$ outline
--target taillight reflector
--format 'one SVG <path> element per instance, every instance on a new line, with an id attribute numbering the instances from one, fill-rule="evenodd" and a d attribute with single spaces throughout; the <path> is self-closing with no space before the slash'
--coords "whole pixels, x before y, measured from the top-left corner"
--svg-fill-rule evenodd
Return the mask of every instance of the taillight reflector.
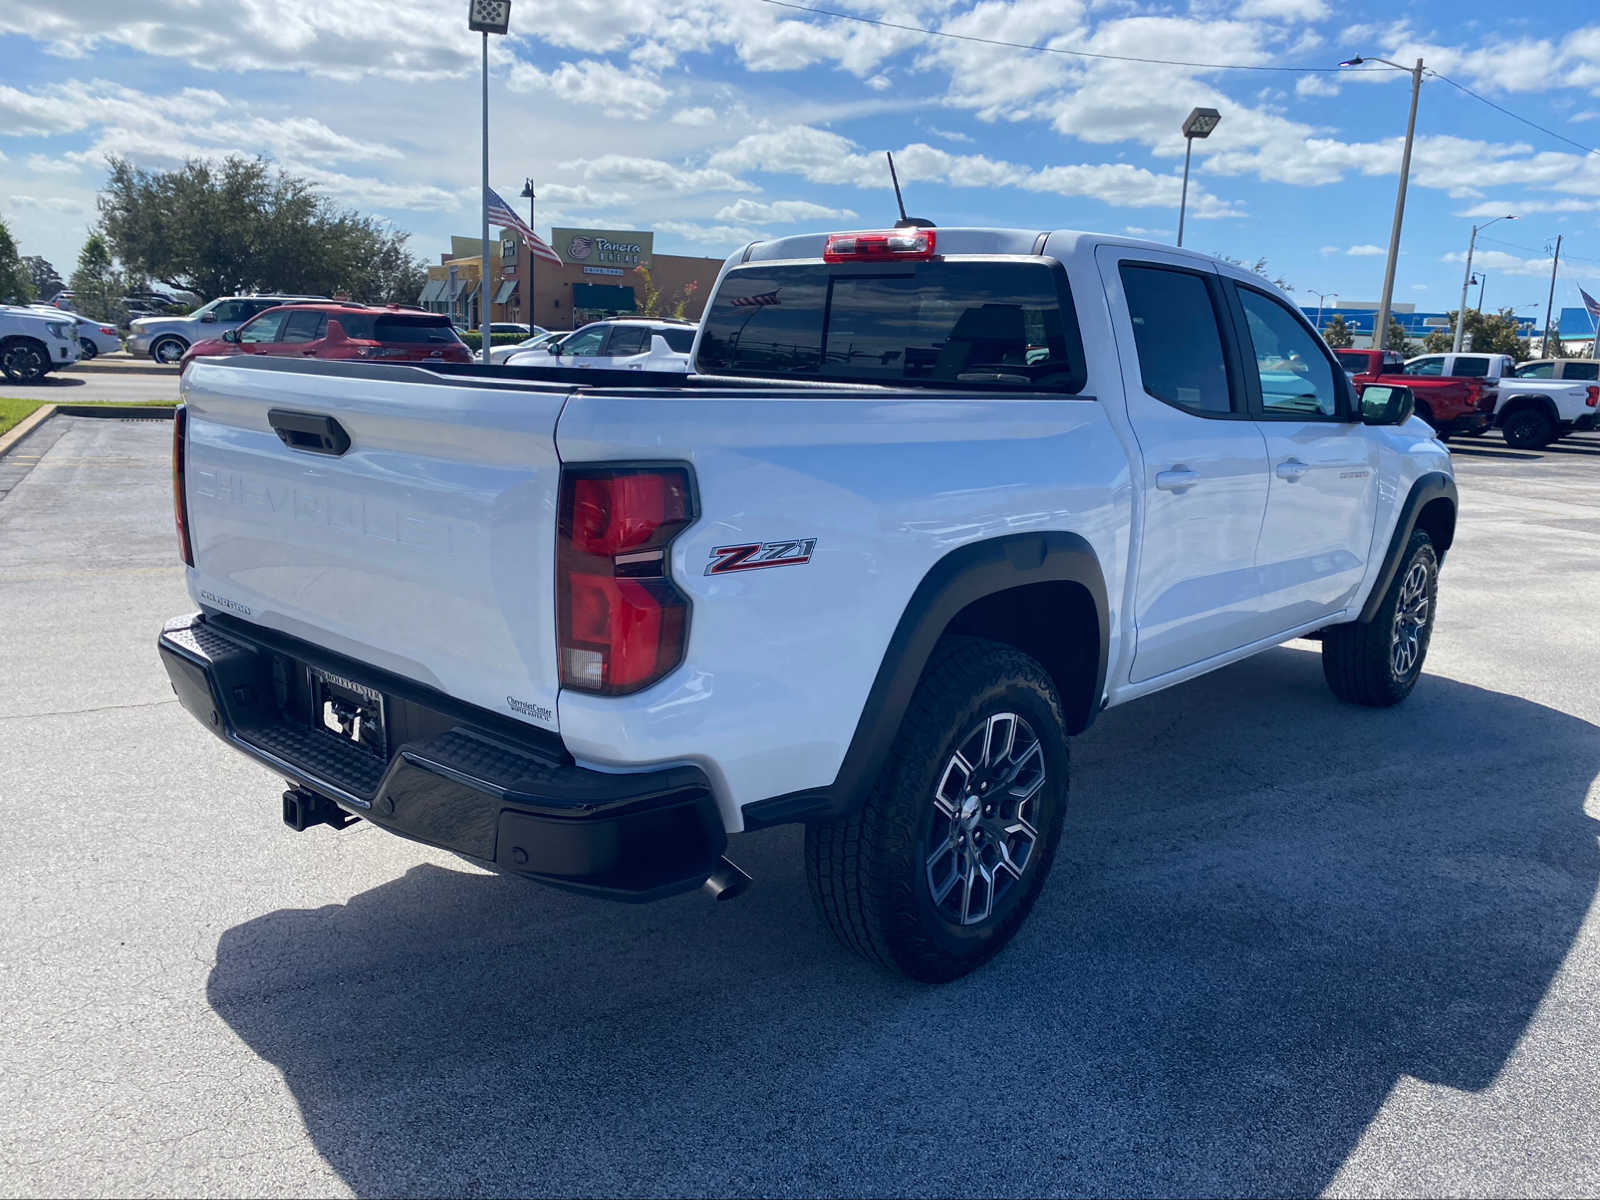
<path id="1" fill-rule="evenodd" d="M 671 581 L 668 556 L 671 542 L 696 516 L 689 471 L 683 467 L 571 468 L 562 474 L 557 574 L 559 664 L 562 686 L 611 696 L 637 691 L 661 679 L 682 661 L 687 633 L 688 600 Z"/>
<path id="2" fill-rule="evenodd" d="M 189 531 L 186 495 L 186 451 L 187 405 L 180 405 L 175 408 L 173 419 L 172 470 L 174 516 L 182 561 L 188 566 L 195 566 Z"/>
<path id="3" fill-rule="evenodd" d="M 832 263 L 857 261 L 924 260 L 934 257 L 936 242 L 936 230 L 928 228 L 909 228 L 882 232 L 838 233 L 828 235 L 823 254 L 824 262 Z"/>

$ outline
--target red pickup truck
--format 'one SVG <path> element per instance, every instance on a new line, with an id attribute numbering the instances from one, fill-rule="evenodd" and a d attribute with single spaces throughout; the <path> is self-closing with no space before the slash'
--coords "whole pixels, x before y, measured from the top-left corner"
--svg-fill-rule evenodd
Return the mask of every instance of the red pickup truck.
<path id="1" fill-rule="evenodd" d="M 1404 373 L 1404 358 L 1394 351 L 1339 349 L 1335 353 L 1346 372 L 1350 374 L 1358 396 L 1367 384 L 1410 387 L 1415 395 L 1415 413 L 1434 428 L 1438 437 L 1444 439 L 1454 434 L 1476 434 L 1491 428 L 1497 399 L 1497 383 L 1486 378 L 1412 375 Z"/>

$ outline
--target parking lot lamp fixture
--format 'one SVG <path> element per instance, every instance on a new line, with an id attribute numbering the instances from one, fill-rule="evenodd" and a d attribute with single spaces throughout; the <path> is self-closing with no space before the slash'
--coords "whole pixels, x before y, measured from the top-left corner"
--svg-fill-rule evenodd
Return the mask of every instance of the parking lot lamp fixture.
<path id="1" fill-rule="evenodd" d="M 1182 131 L 1186 141 L 1186 149 L 1177 238 L 1177 246 L 1182 247 L 1186 208 L 1187 189 L 1193 139 L 1208 137 L 1220 121 L 1220 114 L 1215 108 L 1195 107 L 1183 123 Z"/>
<path id="2" fill-rule="evenodd" d="M 536 256 L 532 253 L 530 247 L 528 255 L 528 270 L 526 282 L 528 323 L 530 328 L 530 334 L 535 332 L 534 327 L 537 323 L 535 313 L 535 291 L 534 276 Z M 525 177 L 525 183 L 520 195 L 529 201 L 529 229 L 537 236 L 535 210 L 536 194 L 531 178 Z"/>
<path id="3" fill-rule="evenodd" d="M 1473 224 L 1469 242 L 1460 301 L 1454 334 L 1452 352 L 1457 353 L 1461 352 L 1465 323 L 1464 318 L 1468 289 L 1473 280 L 1472 261 L 1477 233 L 1500 220 L 1514 220 L 1519 218 L 1510 214 L 1495 218 L 1481 226 Z M 1480 314 L 1482 306 L 1482 294 L 1480 290 L 1479 309 Z"/>
<path id="4" fill-rule="evenodd" d="M 1423 60 L 1418 58 L 1413 68 L 1407 68 L 1387 59 L 1357 56 L 1339 63 L 1339 67 L 1356 67 L 1368 62 L 1375 62 L 1410 74 L 1412 78 L 1410 105 L 1392 227 L 1386 262 L 1385 277 L 1374 328 L 1373 348 L 1383 350 L 1386 346 L 1405 202 L 1413 145 L 1416 115 L 1424 67 Z"/>
<path id="5" fill-rule="evenodd" d="M 1321 322 L 1323 313 L 1324 303 L 1327 298 L 1337 298 L 1338 293 L 1334 292 L 1330 293 L 1317 293 L 1308 291 L 1308 294 L 1316 294 L 1318 298 L 1316 325 L 1317 330 L 1320 335 L 1323 331 Z"/>
<path id="6" fill-rule="evenodd" d="M 469 30 L 480 32 L 482 39 L 482 148 L 480 274 L 479 313 L 481 336 L 481 360 L 484 365 L 490 365 L 491 341 L 490 268 L 489 251 L 489 119 L 488 115 L 489 89 L 488 38 L 490 34 L 503 35 L 508 32 L 511 0 L 469 0 Z"/>

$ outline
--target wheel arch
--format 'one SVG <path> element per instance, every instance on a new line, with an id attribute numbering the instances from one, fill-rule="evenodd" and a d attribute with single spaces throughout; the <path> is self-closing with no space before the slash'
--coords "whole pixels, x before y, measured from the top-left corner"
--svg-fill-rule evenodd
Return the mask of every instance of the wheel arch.
<path id="1" fill-rule="evenodd" d="M 1532 408 L 1538 410 L 1554 424 L 1560 425 L 1559 412 L 1554 402 L 1548 395 L 1523 393 L 1509 395 L 1502 401 L 1495 415 L 1495 424 L 1502 427 L 1506 418 L 1521 410 Z"/>
<path id="2" fill-rule="evenodd" d="M 1038 659 L 1056 683 L 1071 734 L 1088 728 L 1102 705 L 1109 652 L 1109 612 L 1104 575 L 1092 546 L 1078 534 L 1051 531 L 1015 534 L 964 545 L 946 554 L 927 572 L 911 596 L 892 635 L 837 776 L 832 785 L 757 801 L 743 807 L 746 828 L 844 815 L 859 804 L 890 751 L 905 712 L 939 640 L 952 632 L 987 638 L 1020 648 Z"/>
<path id="3" fill-rule="evenodd" d="M 1413 532 L 1419 527 L 1430 535 L 1441 565 L 1453 541 L 1458 503 L 1456 486 L 1452 478 L 1442 472 L 1429 472 L 1416 479 L 1402 505 L 1381 566 L 1358 619 L 1364 623 L 1373 620 L 1397 571 Z"/>

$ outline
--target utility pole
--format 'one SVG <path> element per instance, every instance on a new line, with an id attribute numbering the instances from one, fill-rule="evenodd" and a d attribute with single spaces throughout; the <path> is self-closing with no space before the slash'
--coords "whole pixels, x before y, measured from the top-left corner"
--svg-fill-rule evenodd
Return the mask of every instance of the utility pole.
<path id="1" fill-rule="evenodd" d="M 527 272 L 528 294 L 528 322 L 531 334 L 536 324 L 535 262 L 536 258 L 530 246 L 528 250 L 528 268 Z M 536 194 L 531 178 L 525 176 L 525 184 L 521 195 L 529 199 L 529 229 L 537 236 L 535 213 Z"/>
<path id="2" fill-rule="evenodd" d="M 1558 235 L 1556 240 L 1551 275 L 1551 279 L 1547 303 L 1543 348 L 1543 357 L 1550 357 L 1550 329 L 1553 305 L 1553 296 L 1555 285 L 1561 245 L 1562 235 Z"/>
<path id="3" fill-rule="evenodd" d="M 1409 73 L 1412 77 L 1410 105 L 1392 227 L 1387 257 L 1384 284 L 1375 323 L 1373 348 L 1381 350 L 1386 348 L 1403 217 L 1414 138 L 1415 122 L 1424 67 L 1423 59 L 1418 58 L 1411 69 L 1386 59 L 1358 56 L 1340 63 L 1340 67 L 1356 67 L 1368 62 L 1377 62 L 1389 67 Z"/>

